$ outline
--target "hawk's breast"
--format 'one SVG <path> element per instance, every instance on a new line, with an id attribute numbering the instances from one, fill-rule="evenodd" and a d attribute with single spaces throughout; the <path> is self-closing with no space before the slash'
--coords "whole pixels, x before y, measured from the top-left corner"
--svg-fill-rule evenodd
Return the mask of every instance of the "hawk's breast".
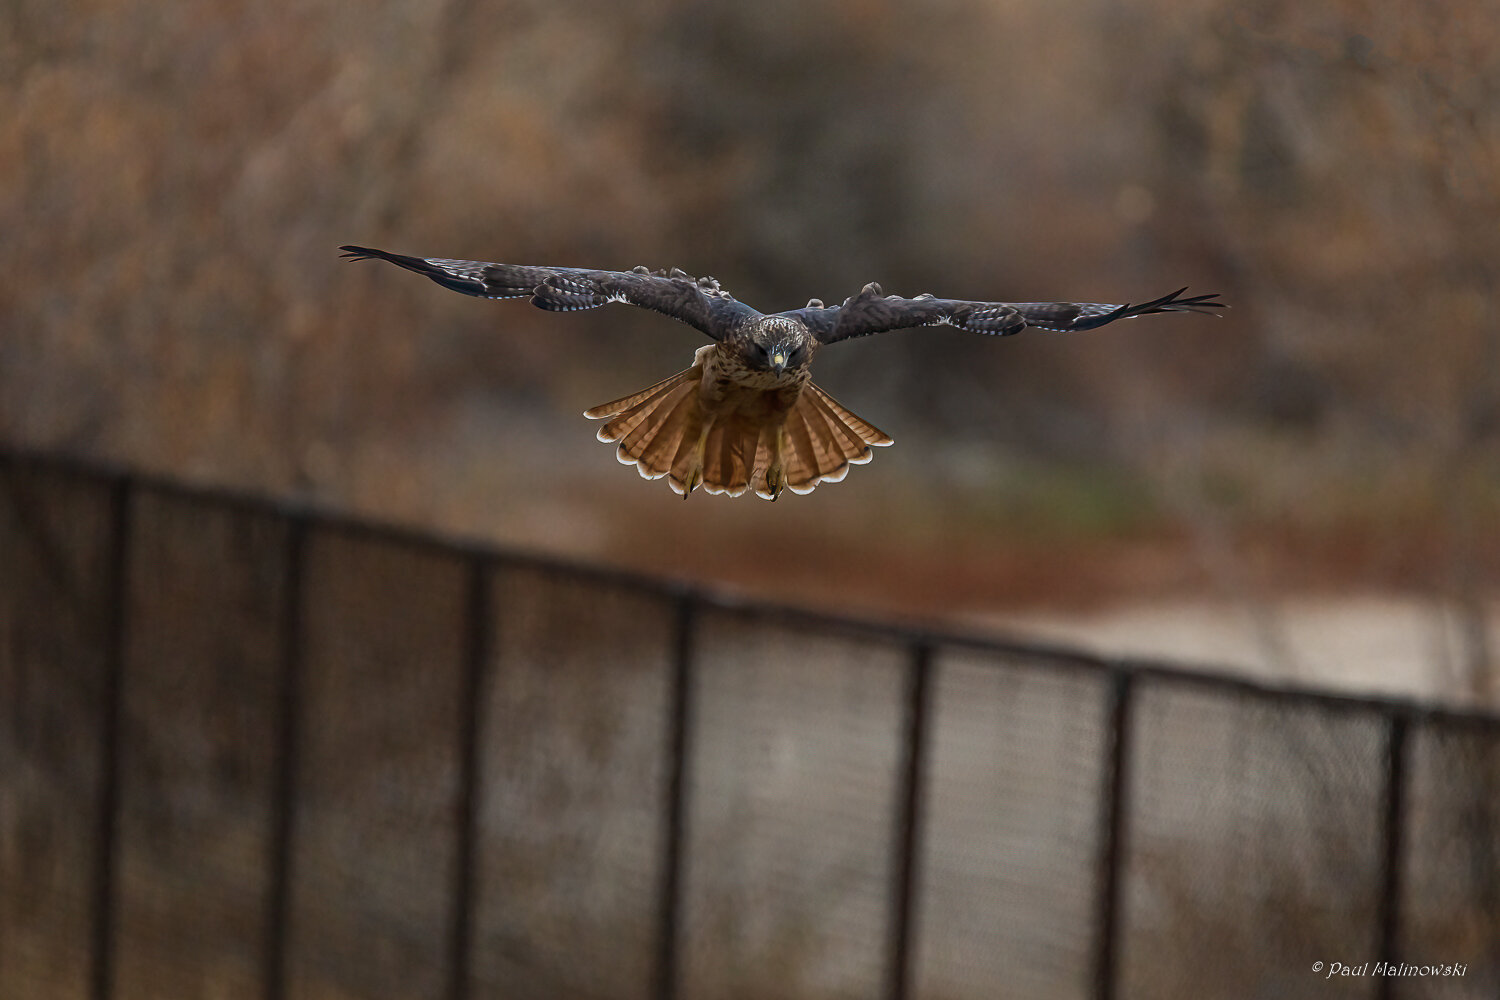
<path id="1" fill-rule="evenodd" d="M 793 405 L 810 376 L 806 367 L 786 370 L 779 375 L 771 371 L 750 368 L 732 351 L 723 349 L 718 345 L 711 345 L 697 353 L 703 372 L 700 384 L 700 398 L 705 409 L 718 415 L 740 414 L 762 420 L 769 420 L 784 416 Z"/>

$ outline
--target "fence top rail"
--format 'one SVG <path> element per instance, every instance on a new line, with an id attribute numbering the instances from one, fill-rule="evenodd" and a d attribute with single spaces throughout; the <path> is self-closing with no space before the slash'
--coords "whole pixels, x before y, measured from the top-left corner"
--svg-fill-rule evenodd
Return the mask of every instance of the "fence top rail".
<path id="1" fill-rule="evenodd" d="M 0 468 L 28 469 L 230 509 L 279 516 L 308 526 L 508 568 L 530 569 L 687 602 L 697 608 L 752 618 L 771 618 L 793 627 L 936 649 L 968 650 L 1024 659 L 1066 669 L 1128 674 L 1138 680 L 1203 688 L 1268 700 L 1402 716 L 1413 722 L 1433 721 L 1500 730 L 1500 713 L 1392 695 L 1352 694 L 1309 685 L 1272 683 L 1234 675 L 1227 667 L 1209 663 L 1186 664 L 1140 657 L 1105 656 L 1059 644 L 1020 639 L 917 618 L 876 621 L 850 614 L 789 605 L 742 595 L 693 582 L 500 546 L 493 542 L 392 523 L 326 508 L 306 499 L 277 497 L 224 487 L 196 484 L 154 473 L 144 473 L 113 462 L 0 445 Z"/>

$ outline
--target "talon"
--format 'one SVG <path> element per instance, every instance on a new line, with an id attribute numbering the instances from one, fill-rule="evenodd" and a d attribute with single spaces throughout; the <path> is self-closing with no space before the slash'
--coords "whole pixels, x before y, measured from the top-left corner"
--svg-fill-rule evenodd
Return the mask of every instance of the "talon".
<path id="1" fill-rule="evenodd" d="M 773 502 L 778 499 L 785 487 L 786 481 L 784 467 L 785 441 L 785 426 L 777 429 L 774 445 L 774 454 L 773 461 L 767 472 L 767 484 Z"/>
<path id="2" fill-rule="evenodd" d="M 691 463 L 683 483 L 684 487 L 683 498 L 685 499 L 704 481 L 703 470 L 705 446 L 712 425 L 712 421 L 706 421 L 701 429 Z"/>
<path id="3" fill-rule="evenodd" d="M 771 495 L 770 499 L 774 501 L 778 499 L 785 487 L 785 475 L 783 469 L 778 465 L 767 470 L 766 480 L 767 488 Z"/>

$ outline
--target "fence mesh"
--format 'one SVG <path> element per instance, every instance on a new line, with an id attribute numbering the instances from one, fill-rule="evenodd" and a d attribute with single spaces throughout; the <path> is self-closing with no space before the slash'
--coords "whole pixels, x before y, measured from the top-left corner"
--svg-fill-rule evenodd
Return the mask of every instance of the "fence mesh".
<path id="1" fill-rule="evenodd" d="M 701 621 L 693 654 L 701 667 L 695 677 L 689 794 L 683 977 L 684 995 L 693 997 L 786 996 L 868 997 L 880 993 L 886 948 L 903 686 L 904 650 L 889 642 L 823 634 L 761 618 L 708 612 Z"/>
<path id="2" fill-rule="evenodd" d="M 1406 963 L 1457 962 L 1470 967 L 1463 979 L 1404 978 L 1394 997 L 1452 998 L 1500 995 L 1500 738 L 1494 729 L 1430 722 L 1415 727 L 1408 748 L 1411 775 L 1408 788 L 1409 824 L 1403 845 L 1398 959 Z"/>
<path id="3" fill-rule="evenodd" d="M 287 962 L 288 995 L 300 998 L 346 995 L 388 998 L 437 995 L 442 991 L 454 863 L 454 820 L 458 790 L 458 709 L 463 656 L 464 575 L 462 562 L 450 556 L 337 531 L 316 531 L 306 540 L 298 706 Z"/>
<path id="4" fill-rule="evenodd" d="M 270 885 L 277 715 L 280 691 L 286 524 L 274 516 L 146 493 L 134 502 L 122 661 L 119 801 L 115 995 L 124 998 L 219 995 L 232 998 L 258 996 L 258 973 Z"/>
<path id="5" fill-rule="evenodd" d="M 1251 983 L 1278 997 L 1374 997 L 1377 981 L 1369 977 L 1326 980 L 1311 971 L 1315 962 L 1355 965 L 1379 952 L 1386 733 L 1381 713 L 1321 703 L 1225 696 L 1222 691 L 1147 680 L 1138 687 L 1133 722 L 1127 867 L 1128 877 L 1122 996 L 1148 998 L 1164 996 L 1243 997 Z"/>
<path id="6" fill-rule="evenodd" d="M 13 458 L 0 468 L 0 996 L 80 998 L 734 998 L 1491 997 L 1500 991 L 1500 720 L 1389 702 L 1268 691 L 1166 671 L 725 602 L 701 594 L 125 478 Z M 1318 975 L 1312 963 L 1462 964 L 1463 976 Z"/>
<path id="7" fill-rule="evenodd" d="M 103 481 L 18 468 L 0 476 L 0 678 L 0 874 L 0 996 L 86 997 L 91 987 L 90 955 L 94 952 L 103 791 L 100 727 L 106 713 L 111 631 L 111 488 Z"/>
<path id="8" fill-rule="evenodd" d="M 481 703 L 482 731 L 475 978 L 481 995 L 547 998 L 562 996 L 638 998 L 649 996 L 654 984 L 666 780 L 675 608 L 669 599 L 537 569 L 496 570 L 491 607 L 496 632 Z"/>
<path id="9" fill-rule="evenodd" d="M 919 922 L 919 996 L 936 999 L 967 996 L 1082 998 L 1092 991 L 1099 887 L 1099 814 L 1108 746 L 1109 677 L 1101 673 L 1041 666 L 1014 655 L 948 651 L 937 659 L 933 735 L 923 832 L 922 896 Z"/>

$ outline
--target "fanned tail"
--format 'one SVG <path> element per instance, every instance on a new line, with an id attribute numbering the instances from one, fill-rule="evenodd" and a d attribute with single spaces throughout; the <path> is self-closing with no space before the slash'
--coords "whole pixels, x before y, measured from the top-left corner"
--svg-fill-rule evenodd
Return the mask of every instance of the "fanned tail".
<path id="1" fill-rule="evenodd" d="M 666 478 L 674 491 L 685 496 L 700 485 L 709 493 L 739 496 L 752 489 L 763 498 L 774 499 L 778 450 L 782 483 L 796 493 L 810 493 L 819 483 L 842 481 L 850 465 L 867 463 L 872 457 L 871 446 L 890 446 L 892 439 L 836 402 L 816 385 L 807 382 L 782 423 L 736 411 L 715 415 L 705 412 L 699 394 L 702 369 L 696 365 L 643 390 L 585 411 L 588 418 L 608 421 L 596 433 L 601 441 L 617 443 L 617 458 L 622 464 L 635 465 L 644 479 Z"/>
<path id="2" fill-rule="evenodd" d="M 601 419 L 622 414 L 626 411 L 637 407 L 648 400 L 688 380 L 697 381 L 702 375 L 701 367 L 695 365 L 658 382 L 645 389 L 613 401 L 595 406 L 583 412 L 588 419 Z M 601 429 L 598 435 L 601 441 L 616 440 L 618 436 L 605 437 L 609 425 Z"/>
<path id="3" fill-rule="evenodd" d="M 695 443 L 703 422 L 698 392 L 702 369 L 696 365 L 634 394 L 585 410 L 586 417 L 608 421 L 597 432 L 598 439 L 604 442 L 618 442 L 617 458 L 622 464 L 635 465 L 645 479 L 658 479 L 671 473 L 687 438 L 692 438 Z"/>
<path id="4" fill-rule="evenodd" d="M 726 493 L 731 496 L 740 496 L 748 490 L 751 482 L 755 452 L 755 440 L 750 429 L 743 425 L 743 421 L 730 418 L 715 422 L 706 439 L 704 452 L 703 487 L 709 493 Z"/>
<path id="5" fill-rule="evenodd" d="M 889 446 L 894 442 L 889 436 L 845 408 L 814 383 L 807 383 L 787 417 L 785 433 L 784 460 L 787 486 L 798 494 L 811 492 L 819 483 L 843 481 L 850 466 L 868 463 L 874 457 L 871 448 Z"/>

